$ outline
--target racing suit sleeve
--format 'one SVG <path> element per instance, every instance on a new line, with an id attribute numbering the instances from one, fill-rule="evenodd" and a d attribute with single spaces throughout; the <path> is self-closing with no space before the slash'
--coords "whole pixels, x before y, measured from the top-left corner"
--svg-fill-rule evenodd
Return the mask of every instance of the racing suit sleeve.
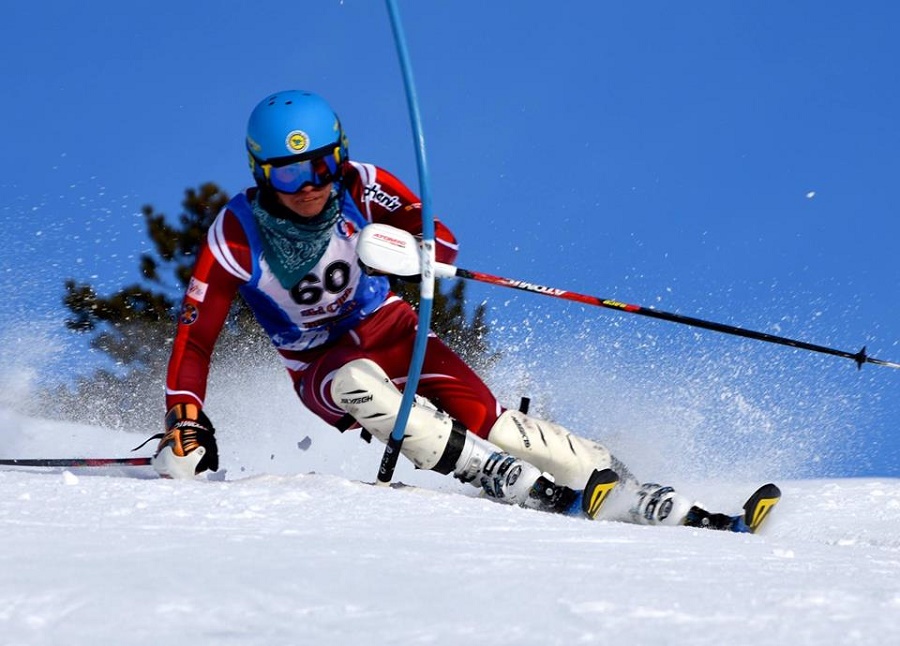
<path id="1" fill-rule="evenodd" d="M 223 327 L 238 289 L 243 283 L 242 273 L 249 277 L 251 266 L 249 246 L 243 230 L 235 217 L 226 210 L 221 213 L 210 228 L 207 238 L 201 246 L 192 276 L 184 298 L 168 367 L 166 383 L 166 410 L 179 403 L 190 403 L 203 407 L 212 352 Z"/>
<path id="2" fill-rule="evenodd" d="M 345 180 L 347 187 L 360 209 L 370 221 L 386 224 L 405 230 L 417 236 L 422 235 L 422 205 L 420 199 L 402 181 L 386 170 L 370 164 L 350 162 L 345 169 Z M 454 264 L 458 253 L 458 245 L 455 237 L 448 227 L 436 218 L 435 223 L 435 253 L 437 262 Z"/>

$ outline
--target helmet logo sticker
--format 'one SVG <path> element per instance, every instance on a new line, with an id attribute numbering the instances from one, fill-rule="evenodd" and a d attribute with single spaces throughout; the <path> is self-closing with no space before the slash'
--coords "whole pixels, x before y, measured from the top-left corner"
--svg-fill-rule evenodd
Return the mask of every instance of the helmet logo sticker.
<path id="1" fill-rule="evenodd" d="M 287 135 L 286 142 L 286 146 L 289 152 L 294 153 L 303 153 L 309 146 L 309 138 L 307 134 L 300 130 L 294 130 Z"/>

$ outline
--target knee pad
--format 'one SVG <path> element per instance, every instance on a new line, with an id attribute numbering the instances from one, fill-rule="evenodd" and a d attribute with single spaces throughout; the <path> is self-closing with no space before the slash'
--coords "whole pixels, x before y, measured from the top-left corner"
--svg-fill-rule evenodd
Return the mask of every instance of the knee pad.
<path id="1" fill-rule="evenodd" d="M 393 430 L 402 400 L 401 393 L 380 366 L 368 359 L 356 359 L 344 365 L 335 372 L 330 387 L 332 398 L 336 405 L 348 413 L 364 428 L 383 442 L 387 441 Z M 465 431 L 448 415 L 436 409 L 427 399 L 417 396 L 408 418 L 401 453 L 421 469 L 434 470 L 445 474 L 453 471 L 465 441 Z"/>
<path id="2" fill-rule="evenodd" d="M 608 449 L 596 442 L 574 435 L 562 426 L 549 422 L 541 421 L 517 411 L 508 410 L 500 416 L 488 435 L 488 440 L 513 455 L 525 460 L 553 476 L 556 483 L 577 489 L 583 489 L 594 469 L 615 468 L 618 463 L 611 455 Z M 626 474 L 620 473 L 620 478 L 624 478 Z"/>

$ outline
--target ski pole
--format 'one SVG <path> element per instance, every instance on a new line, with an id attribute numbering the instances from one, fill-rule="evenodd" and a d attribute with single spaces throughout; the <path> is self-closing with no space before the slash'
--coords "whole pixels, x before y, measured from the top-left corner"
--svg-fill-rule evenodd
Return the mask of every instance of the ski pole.
<path id="1" fill-rule="evenodd" d="M 667 312 L 638 305 L 624 303 L 614 299 L 597 297 L 523 281 L 460 268 L 442 263 L 435 263 L 435 275 L 439 277 L 456 277 L 530 292 L 581 303 L 649 317 L 761 341 L 784 345 L 850 359 L 856 362 L 858 370 L 866 363 L 900 369 L 900 363 L 882 360 L 867 355 L 865 345 L 860 351 L 855 353 L 730 325 Z"/>
<path id="2" fill-rule="evenodd" d="M 638 305 L 624 303 L 614 299 L 597 297 L 523 281 L 460 268 L 445 263 L 435 262 L 433 270 L 437 278 L 461 278 L 530 292 L 581 303 L 654 318 L 714 331 L 851 359 L 856 362 L 858 369 L 867 363 L 900 369 L 900 363 L 883 360 L 868 356 L 865 347 L 855 353 L 739 327 L 671 313 Z M 420 273 L 418 249 L 419 242 L 412 234 L 383 224 L 373 223 L 363 228 L 356 248 L 361 261 L 367 267 L 402 278 L 411 278 Z"/>
<path id="3" fill-rule="evenodd" d="M 102 467 L 122 465 L 131 466 L 147 466 L 151 464 L 152 457 L 134 457 L 132 458 L 49 458 L 27 459 L 0 459 L 0 466 L 45 467 Z"/>

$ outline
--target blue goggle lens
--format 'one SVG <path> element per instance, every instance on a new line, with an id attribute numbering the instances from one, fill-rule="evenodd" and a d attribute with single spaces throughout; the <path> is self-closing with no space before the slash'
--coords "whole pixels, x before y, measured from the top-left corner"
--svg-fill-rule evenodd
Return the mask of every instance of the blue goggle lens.
<path id="1" fill-rule="evenodd" d="M 277 191 L 285 193 L 295 193 L 308 184 L 316 187 L 320 187 L 339 179 L 340 173 L 339 149 L 335 149 L 334 153 L 277 166 L 266 163 L 259 163 L 270 186 Z"/>

